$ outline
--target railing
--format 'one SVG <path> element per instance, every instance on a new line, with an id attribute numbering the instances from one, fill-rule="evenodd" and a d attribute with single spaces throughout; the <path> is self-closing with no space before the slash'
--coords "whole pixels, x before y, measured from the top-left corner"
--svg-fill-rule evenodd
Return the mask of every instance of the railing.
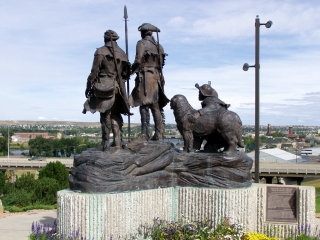
<path id="1" fill-rule="evenodd" d="M 320 164 L 296 164 L 292 163 L 290 164 L 284 163 L 286 164 L 274 163 L 264 163 L 260 162 L 260 173 L 275 174 L 309 174 L 316 175 L 320 174 Z M 47 163 L 52 162 L 59 161 L 64 164 L 65 164 L 67 168 L 73 168 L 73 158 L 45 158 L 34 160 L 29 160 L 26 158 L 0 158 L 0 167 L 11 168 L 9 167 L 36 168 L 40 168 L 44 167 Z M 255 171 L 254 164 L 250 171 L 253 172 Z"/>
<path id="2" fill-rule="evenodd" d="M 276 173 L 277 174 L 306 174 L 316 175 L 320 174 L 320 164 L 285 164 L 269 163 L 265 163 L 260 165 L 260 173 L 265 173 L 272 174 Z M 254 172 L 255 169 L 253 165 L 251 172 Z"/>
<path id="3" fill-rule="evenodd" d="M 41 168 L 45 166 L 50 162 L 60 161 L 61 163 L 65 164 L 67 168 L 72 168 L 73 166 L 73 159 L 69 158 L 71 159 L 48 158 L 44 158 L 35 160 L 29 160 L 25 158 L 0 158 L 0 167 L 3 168 L 3 167 L 8 168 L 12 167 L 17 168 L 19 167 L 24 168 Z"/>

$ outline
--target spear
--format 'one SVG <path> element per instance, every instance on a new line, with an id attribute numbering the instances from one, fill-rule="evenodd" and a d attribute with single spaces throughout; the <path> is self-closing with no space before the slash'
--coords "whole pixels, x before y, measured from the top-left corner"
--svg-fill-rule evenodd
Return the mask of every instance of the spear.
<path id="1" fill-rule="evenodd" d="M 124 7 L 124 13 L 125 29 L 125 40 L 126 50 L 126 54 L 129 61 L 128 46 L 128 35 L 127 22 L 128 17 L 126 5 Z M 130 135 L 131 131 L 130 124 L 130 114 L 128 114 L 128 140 L 130 143 Z M 130 93 L 129 80 L 130 77 L 128 77 L 127 82 L 127 95 L 129 98 Z"/>

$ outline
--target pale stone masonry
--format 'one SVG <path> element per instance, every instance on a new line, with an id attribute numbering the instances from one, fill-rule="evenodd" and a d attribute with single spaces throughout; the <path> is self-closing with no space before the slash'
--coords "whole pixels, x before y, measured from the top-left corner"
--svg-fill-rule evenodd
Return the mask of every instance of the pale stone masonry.
<path id="1" fill-rule="evenodd" d="M 164 220 L 174 221 L 181 219 L 201 221 L 207 218 L 213 220 L 214 225 L 218 224 L 222 217 L 228 217 L 232 223 L 240 223 L 247 231 L 268 232 L 274 232 L 277 236 L 282 238 L 289 235 L 293 232 L 297 231 L 298 226 L 309 225 L 314 229 L 315 221 L 315 192 L 314 187 L 297 186 L 297 203 L 298 207 L 297 216 L 297 222 L 289 224 L 266 222 L 266 187 L 275 185 L 257 184 L 253 184 L 252 187 L 240 189 L 218 189 L 189 187 L 161 188 L 157 189 L 131 192 L 102 194 L 92 194 L 75 192 L 68 190 L 58 191 L 58 207 L 57 211 L 58 229 L 59 233 L 69 234 L 75 231 L 79 230 L 82 237 L 98 239 L 103 238 L 109 239 L 109 235 L 118 236 L 124 236 L 129 234 L 136 233 L 138 227 L 142 224 L 152 224 L 153 219 L 158 217 Z M 287 187 L 280 185 L 276 185 L 278 187 Z"/>

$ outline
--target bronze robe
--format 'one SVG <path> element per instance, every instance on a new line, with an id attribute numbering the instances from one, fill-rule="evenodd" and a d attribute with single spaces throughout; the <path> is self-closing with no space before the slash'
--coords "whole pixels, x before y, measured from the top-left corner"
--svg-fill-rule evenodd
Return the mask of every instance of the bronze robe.
<path id="1" fill-rule="evenodd" d="M 135 81 L 135 86 L 129 98 L 129 103 L 131 107 L 142 106 L 158 102 L 161 110 L 169 101 L 169 100 L 164 93 L 163 86 L 164 82 L 160 75 L 161 74 L 160 69 L 164 64 L 164 60 L 165 54 L 163 49 L 161 45 L 159 45 L 159 53 L 158 50 L 158 44 L 154 40 L 152 36 L 147 36 L 138 42 L 136 48 L 136 54 L 134 63 L 131 70 L 137 74 Z"/>

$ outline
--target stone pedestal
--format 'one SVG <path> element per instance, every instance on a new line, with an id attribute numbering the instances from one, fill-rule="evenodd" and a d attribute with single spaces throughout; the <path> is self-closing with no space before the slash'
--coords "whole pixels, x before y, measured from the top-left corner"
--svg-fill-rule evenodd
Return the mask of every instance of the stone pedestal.
<path id="1" fill-rule="evenodd" d="M 0 201 L 0 215 L 2 215 L 4 211 L 1 199 Z"/>
<path id="2" fill-rule="evenodd" d="M 151 224 L 153 219 L 158 217 L 164 220 L 174 221 L 184 218 L 192 221 L 197 220 L 202 220 L 206 218 L 213 220 L 215 225 L 219 223 L 222 217 L 229 217 L 232 223 L 239 223 L 248 231 L 268 232 L 278 230 L 274 233 L 280 237 L 288 236 L 291 232 L 295 232 L 298 226 L 309 224 L 314 226 L 315 214 L 315 191 L 313 187 L 307 187 L 297 186 L 298 209 L 297 222 L 288 224 L 282 223 L 274 223 L 266 222 L 266 200 L 267 198 L 266 187 L 275 185 L 253 184 L 252 187 L 237 189 L 219 189 L 188 187 L 162 188 L 151 190 L 117 193 L 94 194 L 74 192 L 69 190 L 58 191 L 58 229 L 59 233 L 72 234 L 72 232 L 79 231 L 81 236 L 90 239 L 109 239 L 110 235 L 123 237 L 129 234 L 134 234 L 139 226 L 146 223 Z M 278 185 L 277 187 L 287 187 Z"/>

